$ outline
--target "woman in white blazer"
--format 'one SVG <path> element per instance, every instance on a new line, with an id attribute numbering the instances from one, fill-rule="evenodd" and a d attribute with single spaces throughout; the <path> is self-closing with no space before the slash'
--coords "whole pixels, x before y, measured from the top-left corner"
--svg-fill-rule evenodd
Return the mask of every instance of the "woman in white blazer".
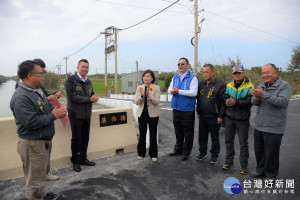
<path id="1" fill-rule="evenodd" d="M 160 88 L 158 85 L 154 85 L 155 79 L 154 72 L 151 70 L 144 71 L 142 79 L 144 84 L 137 87 L 135 98 L 135 103 L 138 107 L 137 113 L 139 125 L 139 140 L 137 148 L 138 154 L 138 159 L 144 159 L 146 152 L 146 142 L 147 124 L 149 124 L 150 140 L 149 155 L 153 162 L 157 161 L 158 152 L 157 149 L 157 127 L 159 119 L 159 110 L 158 106 L 160 101 Z"/>

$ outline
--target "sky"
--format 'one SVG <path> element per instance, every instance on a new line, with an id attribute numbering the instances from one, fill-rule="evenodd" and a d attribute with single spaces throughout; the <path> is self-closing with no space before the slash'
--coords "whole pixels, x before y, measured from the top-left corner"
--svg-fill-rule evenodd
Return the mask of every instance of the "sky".
<path id="1" fill-rule="evenodd" d="M 17 74 L 18 64 L 25 60 L 37 58 L 43 59 L 46 63 L 48 71 L 58 72 L 57 66 L 61 64 L 61 73 L 65 73 L 65 62 L 64 57 L 68 56 L 68 72 L 74 72 L 80 59 L 84 58 L 90 61 L 90 74 L 104 73 L 104 50 L 105 46 L 104 35 L 100 35 L 96 40 L 78 53 L 74 54 L 94 39 L 108 27 L 114 26 L 121 30 L 138 23 L 151 16 L 168 6 L 176 0 L 21 0 L 0 0 L 0 70 L 0 75 L 13 76 Z M 300 45 L 300 0 L 295 0 L 199 0 L 199 10 L 205 9 L 199 13 L 199 22 L 204 18 L 203 22 L 199 24 L 201 31 L 199 35 L 199 50 L 198 55 L 200 64 L 208 63 L 221 65 L 228 63 L 229 58 L 235 60 L 238 56 L 241 60 L 244 67 L 249 69 L 254 66 L 261 66 L 270 62 L 284 69 L 290 62 L 293 48 Z M 136 71 L 136 60 L 140 70 L 150 69 L 161 72 L 168 72 L 177 70 L 177 62 L 180 57 L 187 57 L 193 66 L 194 48 L 191 44 L 191 39 L 194 35 L 194 1 L 186 0 L 181 0 L 168 9 L 154 17 L 136 26 L 118 32 L 118 50 L 117 55 L 118 73 L 130 73 Z M 114 52 L 108 56 L 108 73 L 115 73 Z"/>

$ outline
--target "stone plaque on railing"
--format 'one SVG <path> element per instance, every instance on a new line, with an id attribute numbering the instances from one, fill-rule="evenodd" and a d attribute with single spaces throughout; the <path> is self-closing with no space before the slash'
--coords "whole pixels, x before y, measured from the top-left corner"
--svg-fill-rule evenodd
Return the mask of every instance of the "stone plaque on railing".
<path id="1" fill-rule="evenodd" d="M 112 113 L 100 114 L 99 117 L 100 123 L 100 127 L 110 126 L 115 125 L 126 124 L 127 122 L 127 112 L 119 112 L 117 113 Z"/>

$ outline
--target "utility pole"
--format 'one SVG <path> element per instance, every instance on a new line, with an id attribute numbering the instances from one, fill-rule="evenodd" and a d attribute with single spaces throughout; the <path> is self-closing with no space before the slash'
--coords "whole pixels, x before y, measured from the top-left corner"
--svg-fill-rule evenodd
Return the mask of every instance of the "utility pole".
<path id="1" fill-rule="evenodd" d="M 198 35 L 199 31 L 198 22 L 198 0 L 194 0 L 194 24 L 195 28 L 194 39 L 194 73 L 197 77 L 198 58 Z"/>
<path id="2" fill-rule="evenodd" d="M 57 72 L 58 76 L 59 74 L 59 65 L 56 65 L 58 71 Z"/>
<path id="3" fill-rule="evenodd" d="M 138 66 L 138 61 L 136 61 L 136 69 L 137 77 L 136 88 L 139 84 L 139 79 Z"/>
<path id="4" fill-rule="evenodd" d="M 59 63 L 58 68 L 59 73 L 57 74 L 61 75 L 61 63 L 60 65 Z"/>
<path id="5" fill-rule="evenodd" d="M 115 59 L 115 94 L 119 93 L 118 92 L 118 80 L 117 65 L 117 31 L 118 31 L 116 27 L 114 27 L 114 43 Z"/>
<path id="6" fill-rule="evenodd" d="M 107 98 L 107 51 L 106 53 L 107 45 L 107 35 L 105 32 L 105 95 Z"/>
<path id="7" fill-rule="evenodd" d="M 69 58 L 68 57 L 64 57 L 64 58 L 66 61 L 66 81 L 67 79 L 67 61 Z"/>
<path id="8" fill-rule="evenodd" d="M 107 93 L 107 85 L 108 87 L 107 80 L 107 55 L 113 52 L 114 51 L 114 47 L 113 45 L 108 47 L 108 37 L 110 37 L 113 33 L 114 27 L 112 26 L 107 28 L 104 30 L 106 31 L 101 33 L 105 35 L 105 94 L 106 98 L 108 96 Z"/>

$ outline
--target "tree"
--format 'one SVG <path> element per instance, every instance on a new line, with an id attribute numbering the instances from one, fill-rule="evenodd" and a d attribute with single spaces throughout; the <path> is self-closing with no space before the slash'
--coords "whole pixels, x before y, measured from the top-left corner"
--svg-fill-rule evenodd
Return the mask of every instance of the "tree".
<path id="1" fill-rule="evenodd" d="M 162 72 L 160 73 L 158 78 L 160 79 L 158 80 L 165 80 L 165 79 L 168 74 L 168 72 Z"/>
<path id="2" fill-rule="evenodd" d="M 259 66 L 253 66 L 252 68 L 251 66 L 251 71 L 257 73 L 257 74 L 261 74 L 261 68 L 263 67 Z"/>
<path id="3" fill-rule="evenodd" d="M 165 78 L 164 83 L 166 88 L 168 88 L 174 75 L 173 71 L 172 73 L 171 71 Z"/>
<path id="4" fill-rule="evenodd" d="M 292 71 L 292 72 L 296 71 L 300 71 L 300 46 L 298 46 L 294 48 L 293 51 L 293 55 L 291 57 L 291 62 L 288 67 L 288 71 Z"/>
<path id="5" fill-rule="evenodd" d="M 233 59 L 227 58 L 229 59 L 228 64 L 229 66 L 233 67 L 237 65 L 241 65 L 242 63 L 240 58 L 239 57 L 238 55 L 236 61 L 232 60 Z"/>
<path id="6" fill-rule="evenodd" d="M 55 74 L 55 73 L 50 71 L 45 74 L 45 78 L 43 84 L 44 87 L 48 89 L 46 90 L 53 91 L 57 91 L 55 90 L 59 89 L 60 84 L 60 80 L 59 75 Z"/>

